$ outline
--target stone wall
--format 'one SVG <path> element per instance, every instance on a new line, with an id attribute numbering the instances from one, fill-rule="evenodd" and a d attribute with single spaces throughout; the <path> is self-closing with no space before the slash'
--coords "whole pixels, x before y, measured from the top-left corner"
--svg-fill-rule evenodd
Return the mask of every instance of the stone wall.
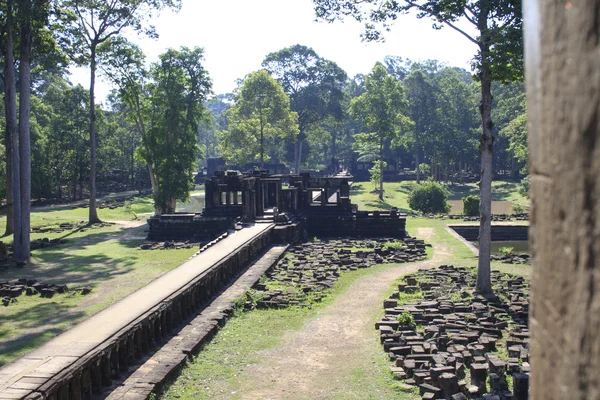
<path id="1" fill-rule="evenodd" d="M 494 241 L 524 241 L 528 240 L 528 236 L 529 227 L 525 225 L 492 225 L 491 240 Z M 468 241 L 477 241 L 479 234 L 479 226 L 471 225 L 453 225 L 448 226 Z"/>
<path id="2" fill-rule="evenodd" d="M 18 398 L 29 399 L 73 400 L 90 399 L 94 393 L 102 392 L 102 387 L 110 386 L 113 378 L 126 371 L 140 359 L 156 349 L 157 345 L 170 337 L 173 330 L 194 316 L 236 276 L 241 272 L 271 243 L 272 229 L 269 229 L 251 240 L 241 247 L 232 251 L 229 255 L 167 298 L 147 311 L 74 363 L 65 367 L 59 374 L 48 379 L 40 386 L 31 389 L 30 393 Z M 185 358 L 187 354 L 181 353 L 181 357 Z"/>
<path id="3" fill-rule="evenodd" d="M 148 239 L 156 241 L 171 240 L 187 240 L 198 241 L 211 240 L 220 234 L 234 228 L 235 219 L 232 217 L 203 217 L 199 214 L 181 213 L 174 213 L 148 219 L 149 230 Z"/>
<path id="4" fill-rule="evenodd" d="M 375 212 L 360 211 L 350 215 L 337 215 L 328 213 L 308 215 L 306 219 L 306 229 L 309 236 L 326 237 L 403 237 L 406 235 L 405 229 L 406 219 L 405 215 L 392 212 Z"/>

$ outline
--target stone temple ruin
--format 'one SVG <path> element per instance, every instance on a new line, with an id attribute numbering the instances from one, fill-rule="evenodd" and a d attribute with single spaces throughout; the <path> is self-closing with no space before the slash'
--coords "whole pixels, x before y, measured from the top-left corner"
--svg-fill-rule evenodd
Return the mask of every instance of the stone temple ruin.
<path id="1" fill-rule="evenodd" d="M 266 171 L 255 171 L 240 175 L 234 172 L 216 171 L 214 176 L 205 181 L 205 207 L 202 213 L 176 213 L 163 215 L 147 220 L 150 228 L 148 239 L 153 240 L 188 240 L 203 241 L 212 240 L 224 232 L 239 228 L 242 224 L 265 223 L 276 223 L 274 235 L 277 242 L 292 242 L 301 237 L 305 232 L 310 236 L 336 236 L 379 237 L 384 236 L 405 237 L 405 214 L 400 214 L 395 207 L 386 212 L 374 211 L 359 211 L 357 206 L 350 203 L 350 177 L 338 177 L 318 178 L 306 173 L 295 175 L 268 175 Z"/>

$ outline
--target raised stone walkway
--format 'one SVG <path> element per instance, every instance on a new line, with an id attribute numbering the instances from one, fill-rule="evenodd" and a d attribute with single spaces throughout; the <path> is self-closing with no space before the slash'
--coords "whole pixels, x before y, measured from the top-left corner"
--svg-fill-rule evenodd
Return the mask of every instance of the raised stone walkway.
<path id="1" fill-rule="evenodd" d="M 170 325 L 179 323 L 180 317 L 190 313 L 190 308 L 204 299 L 203 291 L 213 295 L 218 291 L 215 287 L 224 283 L 220 281 L 238 271 L 230 267 L 223 273 L 213 274 L 208 286 L 190 288 L 191 284 L 198 281 L 202 276 L 212 273 L 211 269 L 229 257 L 235 257 L 238 264 L 256 252 L 258 248 L 245 249 L 273 228 L 273 224 L 256 224 L 233 234 L 142 288 L 29 353 L 0 369 L 0 399 L 39 399 L 48 397 L 58 399 L 82 399 L 82 387 L 84 393 L 92 389 L 97 390 L 100 383 L 107 385 L 118 370 L 126 369 L 132 358 L 140 358 L 141 350 L 146 350 L 164 336 Z M 177 303 L 175 311 L 165 306 L 165 302 Z M 150 326 L 143 326 L 143 318 L 154 320 Z M 235 253 L 239 249 L 244 249 L 245 254 Z M 262 238 L 261 245 L 271 240 Z M 90 365 L 82 365 L 91 359 Z"/>

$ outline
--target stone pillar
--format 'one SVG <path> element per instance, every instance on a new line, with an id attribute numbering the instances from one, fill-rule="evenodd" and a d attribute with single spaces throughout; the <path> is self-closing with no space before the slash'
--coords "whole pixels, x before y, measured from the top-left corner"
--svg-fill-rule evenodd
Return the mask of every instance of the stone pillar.
<path id="1" fill-rule="evenodd" d="M 339 191 L 339 195 L 340 199 L 343 198 L 348 198 L 350 195 L 350 187 L 347 180 L 343 180 L 340 182 Z"/>
<path id="2" fill-rule="evenodd" d="M 559 1 L 527 0 L 524 9 L 528 109 L 529 155 L 531 179 L 531 213 L 530 246 L 532 250 L 532 277 L 530 318 L 531 336 L 531 399 L 600 399 L 600 201 L 600 0 Z"/>

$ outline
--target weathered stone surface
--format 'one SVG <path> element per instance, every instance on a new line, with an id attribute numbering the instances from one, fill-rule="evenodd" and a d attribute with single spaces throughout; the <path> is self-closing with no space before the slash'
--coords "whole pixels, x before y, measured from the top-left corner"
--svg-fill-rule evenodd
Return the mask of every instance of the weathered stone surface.
<path id="1" fill-rule="evenodd" d="M 488 377 L 492 396 L 498 396 L 503 400 L 514 398 L 507 385 L 506 374 L 528 371 L 528 311 L 528 284 L 523 278 L 493 271 L 492 277 L 496 298 L 489 299 L 475 295 L 473 290 L 475 277 L 468 269 L 443 266 L 437 269 L 426 270 L 404 277 L 398 288 L 398 292 L 419 291 L 424 299 L 392 306 L 398 296 L 395 292 L 384 304 L 385 316 L 377 323 L 384 348 L 398 367 L 403 367 L 404 374 L 418 385 L 431 385 L 441 390 L 434 398 L 483 398 L 487 390 Z M 416 324 L 399 324 L 398 316 L 409 313 Z M 512 358 L 501 359 L 496 352 L 501 348 L 510 351 Z M 471 387 L 459 379 L 466 376 L 470 379 Z M 421 389 L 422 394 L 435 392 Z"/>

